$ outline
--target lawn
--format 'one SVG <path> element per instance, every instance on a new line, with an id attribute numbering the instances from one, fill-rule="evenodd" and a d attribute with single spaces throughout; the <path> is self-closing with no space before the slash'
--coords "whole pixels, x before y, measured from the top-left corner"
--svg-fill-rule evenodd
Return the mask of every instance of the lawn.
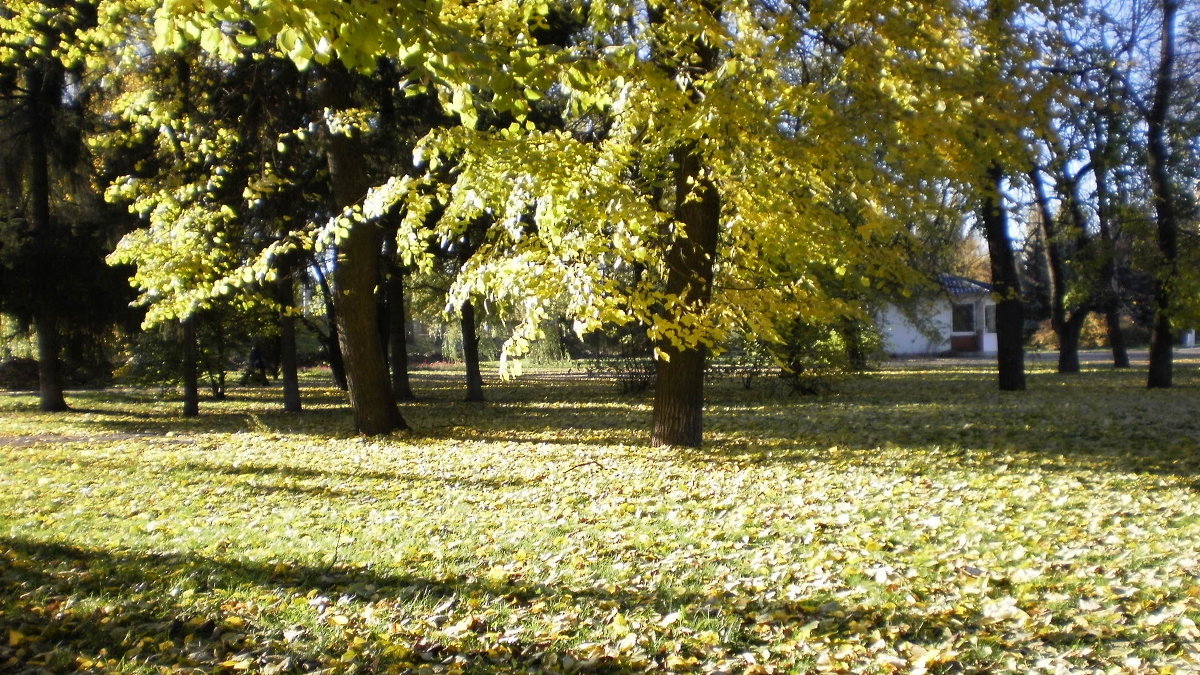
<path id="1" fill-rule="evenodd" d="M 463 404 L 452 372 L 423 369 L 414 378 L 423 401 L 402 408 L 417 431 L 379 439 L 355 438 L 342 396 L 315 380 L 306 384 L 306 413 L 286 416 L 268 388 L 235 389 L 225 402 L 203 402 L 201 418 L 185 420 L 155 389 L 76 392 L 71 415 L 40 415 L 31 395 L 0 393 L 0 672 L 137 672 L 721 673 L 1196 672 L 1200 669 L 1200 380 L 1195 362 L 1180 364 L 1173 391 L 1145 391 L 1143 371 L 1114 372 L 1098 363 L 1071 378 L 1034 363 L 1028 393 L 998 393 L 988 362 L 893 364 L 820 397 L 790 397 L 769 379 L 747 392 L 733 379 L 710 383 L 705 448 L 692 451 L 649 447 L 649 397 L 618 395 L 607 382 L 541 374 L 491 386 L 489 404 Z"/>

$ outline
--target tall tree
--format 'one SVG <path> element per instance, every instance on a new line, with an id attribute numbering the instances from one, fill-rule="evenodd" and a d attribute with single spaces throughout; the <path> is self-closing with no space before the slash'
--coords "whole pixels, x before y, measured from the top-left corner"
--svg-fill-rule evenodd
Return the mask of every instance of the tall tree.
<path id="1" fill-rule="evenodd" d="M 1180 4 L 1178 0 L 1162 0 L 1160 50 L 1154 76 L 1151 105 L 1145 112 L 1147 143 L 1147 163 L 1156 221 L 1156 242 L 1160 258 L 1155 276 L 1155 315 L 1150 347 L 1147 386 L 1151 388 L 1166 388 L 1172 386 L 1174 333 L 1172 323 L 1174 284 L 1178 275 L 1179 246 L 1178 242 L 1179 224 L 1178 205 L 1170 169 L 1171 160 L 1167 135 L 1175 81 L 1175 23 Z"/>
<path id="2" fill-rule="evenodd" d="M 392 393 L 382 345 L 378 337 L 377 307 L 373 293 L 379 278 L 378 268 L 382 244 L 382 229 L 376 224 L 347 219 L 350 224 L 338 242 L 338 272 L 334 279 L 334 294 L 341 351 L 346 372 L 356 428 L 362 434 L 377 435 L 408 427 L 397 409 Z M 348 126 L 325 134 L 325 149 L 332 192 L 336 205 L 341 209 L 351 210 L 363 200 L 371 186 L 362 159 L 366 152 L 357 128 Z M 338 64 L 332 64 L 322 69 L 320 102 L 334 114 L 344 113 L 354 107 L 350 74 Z"/>
<path id="3" fill-rule="evenodd" d="M 1020 296 L 1020 285 L 1015 256 L 1008 231 L 1008 219 L 1003 200 L 1003 170 L 997 163 L 988 172 L 989 184 L 981 199 L 980 216 L 989 249 L 993 289 L 997 296 L 996 309 L 998 384 L 1001 391 L 1020 391 L 1026 389 L 1023 344 L 1024 311 Z"/>
<path id="4" fill-rule="evenodd" d="M 915 279 L 902 243 L 908 238 L 906 211 L 941 204 L 937 179 L 984 173 L 976 154 L 945 138 L 947 129 L 962 131 L 977 112 L 979 53 L 958 38 L 974 29 L 965 6 L 946 1 L 905 16 L 879 11 L 866 3 L 805 7 L 695 1 L 630 8 L 592 24 L 554 61 L 554 87 L 538 89 L 537 97 L 565 111 L 562 127 L 541 126 L 535 119 L 492 130 L 470 125 L 434 133 L 420 149 L 430 166 L 458 166 L 449 190 L 411 190 L 407 194 L 447 205 L 438 226 L 449 234 L 482 215 L 493 214 L 495 225 L 456 283 L 457 294 L 483 293 L 498 306 L 517 306 L 522 323 L 504 350 L 512 357 L 537 336 L 548 303 L 559 298 L 581 332 L 629 322 L 643 325 L 657 350 L 660 362 L 653 442 L 694 446 L 701 442 L 704 356 L 736 328 L 778 341 L 785 318 L 800 313 L 815 322 L 833 324 L 862 313 L 842 290 L 846 283 L 906 285 Z M 941 152 L 918 153 L 925 138 Z"/>
<path id="5" fill-rule="evenodd" d="M 91 42 L 88 32 L 96 26 L 96 1 L 50 2 L 19 0 L 0 6 L 0 132 L 5 134 L 0 157 L 10 192 L 19 198 L 4 217 L 9 226 L 19 225 L 21 230 L 12 240 L 22 242 L 24 289 L 27 304 L 37 338 L 39 373 L 39 407 L 46 412 L 67 410 L 61 355 L 61 335 L 67 323 L 64 308 L 73 270 L 60 267 L 57 260 L 71 232 L 55 199 L 63 195 L 61 170 L 56 182 L 55 166 L 81 161 L 87 155 L 78 121 L 68 119 L 81 111 L 80 99 L 85 87 L 82 76 L 84 57 Z"/>

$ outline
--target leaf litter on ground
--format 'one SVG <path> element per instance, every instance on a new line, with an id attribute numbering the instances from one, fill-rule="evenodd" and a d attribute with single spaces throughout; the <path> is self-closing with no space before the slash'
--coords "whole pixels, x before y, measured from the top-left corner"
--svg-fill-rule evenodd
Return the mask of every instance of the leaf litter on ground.
<path id="1" fill-rule="evenodd" d="M 187 421 L 151 391 L 81 392 L 72 401 L 85 411 L 57 417 L 37 413 L 32 396 L 0 395 L 0 670 L 20 672 L 427 672 L 431 673 L 1194 672 L 1200 668 L 1200 428 L 1196 371 L 1183 368 L 1174 391 L 1141 390 L 1139 374 L 1093 370 L 1072 378 L 1035 370 L 1028 393 L 997 393 L 987 365 L 920 364 L 890 367 L 816 398 L 790 397 L 768 383 L 746 392 L 731 380 L 710 383 L 706 446 L 692 451 L 648 446 L 649 400 L 616 395 L 597 382 L 558 377 L 493 384 L 487 405 L 458 403 L 456 385 L 441 373 L 416 373 L 428 399 L 404 409 L 417 432 L 376 439 L 355 437 L 338 394 L 310 381 L 302 415 L 284 415 L 267 389 L 241 389 Z"/>

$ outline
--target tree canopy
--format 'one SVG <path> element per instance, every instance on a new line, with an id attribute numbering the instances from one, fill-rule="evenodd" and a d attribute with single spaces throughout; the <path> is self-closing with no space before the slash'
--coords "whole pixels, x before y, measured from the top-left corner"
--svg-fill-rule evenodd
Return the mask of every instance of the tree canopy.
<path id="1" fill-rule="evenodd" d="M 553 313 L 565 313 L 580 334 L 624 325 L 644 332 L 660 362 L 659 383 L 690 377 L 737 332 L 783 342 L 799 320 L 815 326 L 868 319 L 867 298 L 906 294 L 921 283 L 922 242 L 953 238 L 924 231 L 941 226 L 949 192 L 966 195 L 997 223 L 993 251 L 1009 251 L 1003 208 L 1005 177 L 1027 176 L 1039 159 L 1033 140 L 1064 139 L 1071 97 L 1100 70 L 1117 74 L 1086 40 L 1062 37 L 1085 23 L 1071 3 L 942 1 L 909 3 L 688 0 L 668 3 L 373 1 L 92 0 L 12 3 L 0 13 L 0 63 L 13 83 L 27 63 L 49 63 L 100 85 L 103 129 L 88 136 L 89 147 L 109 158 L 108 199 L 128 205 L 148 226 L 125 237 L 110 260 L 134 265 L 149 324 L 186 318 L 216 302 L 275 302 L 271 283 L 306 250 L 335 263 L 332 292 L 352 399 L 362 432 L 381 433 L 405 426 L 387 392 L 374 298 L 396 255 L 403 269 L 431 270 L 438 256 L 461 252 L 446 306 L 454 312 L 482 309 L 515 327 L 502 356 L 510 371 Z M 436 100 L 444 116 L 426 114 L 419 123 L 397 122 L 397 100 Z M 662 443 L 698 444 L 701 395 L 687 409 L 692 432 L 655 434 Z M 1077 162 L 1080 150 L 1064 148 L 1048 169 Z M 1091 121 L 1101 108 L 1077 111 Z"/>

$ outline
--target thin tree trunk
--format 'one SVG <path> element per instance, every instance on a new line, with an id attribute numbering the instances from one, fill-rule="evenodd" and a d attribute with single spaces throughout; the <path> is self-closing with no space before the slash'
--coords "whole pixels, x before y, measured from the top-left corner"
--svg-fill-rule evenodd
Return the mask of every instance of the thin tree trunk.
<path id="1" fill-rule="evenodd" d="M 385 234 L 382 261 L 385 274 L 382 282 L 383 308 L 380 318 L 383 338 L 390 370 L 392 391 L 396 401 L 415 401 L 409 378 L 406 328 L 407 324 L 405 301 L 405 287 L 404 278 L 407 272 L 398 260 L 395 239 L 398 219 L 391 218 L 392 225 Z"/>
<path id="2" fill-rule="evenodd" d="M 54 291 L 57 285 L 51 275 L 66 273 L 56 265 L 53 256 L 56 240 L 56 226 L 52 219 L 50 208 L 50 184 L 47 139 L 51 108 L 48 98 L 56 93 L 49 73 L 44 68 L 32 67 L 26 73 L 26 88 L 29 93 L 27 125 L 29 164 L 30 228 L 38 261 L 35 266 L 37 277 L 38 307 L 34 319 L 37 336 L 39 375 L 39 409 L 45 412 L 56 412 L 70 409 L 64 398 L 63 375 L 60 360 L 58 300 Z"/>
<path id="3" fill-rule="evenodd" d="M 1172 386 L 1173 364 L 1173 341 L 1171 287 L 1178 268 L 1178 218 L 1168 169 L 1169 151 L 1166 139 L 1167 118 L 1173 93 L 1173 69 L 1175 57 L 1174 23 L 1179 4 L 1178 0 L 1163 0 L 1162 35 L 1159 64 L 1156 73 L 1153 103 L 1147 115 L 1147 164 L 1155 206 L 1157 226 L 1157 243 L 1160 259 L 1155 281 L 1155 314 L 1149 354 L 1148 388 L 1168 388 Z"/>
<path id="4" fill-rule="evenodd" d="M 1108 141 L 1106 140 L 1091 152 L 1092 169 L 1096 188 L 1097 218 L 1103 256 L 1098 287 L 1105 318 L 1108 341 L 1112 354 L 1114 368 L 1128 368 L 1130 364 L 1128 353 L 1120 325 L 1120 289 L 1117 276 L 1118 253 L 1112 219 L 1112 208 L 1108 169 Z"/>
<path id="5" fill-rule="evenodd" d="M 1130 368 L 1130 363 L 1127 347 L 1124 338 L 1124 334 L 1121 329 L 1120 316 L 1115 296 L 1105 312 L 1105 316 L 1107 336 L 1113 358 L 1113 368 Z"/>
<path id="6" fill-rule="evenodd" d="M 666 291 L 682 298 L 687 312 L 698 314 L 703 312 L 711 296 L 720 220 L 720 199 L 716 187 L 702 175 L 701 159 L 693 146 L 677 152 L 676 195 L 676 219 L 682 226 L 681 231 L 671 242 L 666 256 L 667 270 Z M 675 446 L 696 447 L 701 444 L 703 435 L 703 379 L 707 352 L 702 346 L 681 348 L 661 339 L 657 345 L 658 354 L 651 444 L 658 446 Z"/>
<path id="7" fill-rule="evenodd" d="M 183 417 L 196 417 L 199 413 L 198 365 L 196 331 L 196 318 L 194 314 L 181 322 L 183 350 Z"/>
<path id="8" fill-rule="evenodd" d="M 326 314 L 326 322 L 329 332 L 328 336 L 322 336 L 321 341 L 325 346 L 332 377 L 336 386 L 343 391 L 348 391 L 348 385 L 338 335 L 336 307 L 333 302 L 333 294 L 324 272 L 319 263 L 313 266 L 321 291 Z"/>
<path id="9" fill-rule="evenodd" d="M 390 314 L 389 329 L 389 343 L 392 389 L 396 401 L 411 401 L 416 399 L 411 386 L 408 365 L 406 300 L 405 295 L 405 270 L 399 265 L 393 264 L 391 275 L 387 283 L 387 306 Z"/>
<path id="10" fill-rule="evenodd" d="M 1057 339 L 1058 353 L 1057 371 L 1061 374 L 1076 374 L 1080 372 L 1079 349 L 1079 337 L 1088 312 L 1085 306 L 1068 313 L 1066 306 L 1068 282 L 1066 257 L 1062 249 L 1063 234 L 1054 218 L 1038 171 L 1034 170 L 1030 174 L 1040 221 L 1044 255 L 1050 284 L 1051 325 Z M 1060 190 L 1068 204 L 1076 234 L 1076 245 L 1077 253 L 1089 244 L 1080 221 L 1083 217 L 1074 198 L 1074 185 L 1065 175 L 1065 167 L 1059 167 L 1064 176 L 1059 180 Z"/>
<path id="11" fill-rule="evenodd" d="M 1020 391 L 1026 388 L 1024 365 L 1023 330 L 1023 308 L 1020 300 L 1018 271 L 1008 232 L 1007 216 L 1003 204 L 1002 185 L 1003 173 L 999 165 L 993 165 L 988 174 L 988 182 L 981 210 L 981 216 L 990 256 L 993 288 L 998 297 L 996 309 L 996 323 L 998 347 L 998 384 L 1001 391 Z"/>
<path id="12" fill-rule="evenodd" d="M 214 328 L 214 346 L 216 350 L 215 362 L 206 363 L 210 381 L 210 390 L 212 394 L 212 399 L 217 401 L 224 400 L 226 395 L 225 388 L 225 373 L 224 366 L 227 361 L 226 352 L 224 324 L 220 315 L 208 315 Z"/>
<path id="13" fill-rule="evenodd" d="M 396 406 L 391 390 L 379 337 L 374 291 L 378 278 L 378 264 L 382 242 L 381 232 L 375 224 L 354 223 L 339 244 L 337 274 L 334 280 L 334 301 L 337 311 L 337 324 L 356 430 L 367 435 L 379 435 L 407 427 Z M 337 208 L 344 208 L 355 204 L 365 196 L 369 185 L 363 161 L 365 149 L 357 131 L 349 134 L 329 133 L 326 139 L 326 152 L 332 190 Z M 321 102 L 335 112 L 352 108 L 350 75 L 339 65 L 335 64 L 325 68 Z"/>
<path id="14" fill-rule="evenodd" d="M 285 412 L 301 412 L 302 406 L 298 378 L 298 363 L 296 339 L 296 318 L 294 312 L 294 266 L 289 264 L 280 277 L 278 290 L 281 309 L 279 317 L 280 341 L 280 368 L 283 387 L 283 403 Z"/>
<path id="15" fill-rule="evenodd" d="M 465 400 L 471 402 L 482 402 L 486 400 L 483 390 L 483 382 L 481 373 L 477 331 L 475 314 L 472 302 L 468 300 L 462 304 L 460 322 L 463 344 L 464 360 L 466 367 L 466 377 L 467 391 Z"/>

